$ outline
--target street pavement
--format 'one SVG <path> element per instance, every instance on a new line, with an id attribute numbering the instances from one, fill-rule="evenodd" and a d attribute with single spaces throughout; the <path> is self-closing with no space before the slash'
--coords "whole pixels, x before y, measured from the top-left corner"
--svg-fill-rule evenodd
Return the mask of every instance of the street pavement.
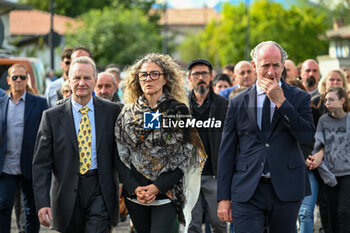
<path id="1" fill-rule="evenodd" d="M 127 220 L 118 224 L 117 227 L 114 227 L 112 233 L 129 233 L 129 219 L 127 219 Z M 13 211 L 12 218 L 11 229 L 11 233 L 18 233 L 17 225 L 16 224 L 16 220 L 14 212 Z M 40 228 L 40 233 L 54 233 L 58 231 L 51 230 L 50 228 L 49 228 L 42 226 Z"/>
<path id="2" fill-rule="evenodd" d="M 117 227 L 113 228 L 113 229 L 112 233 L 129 233 L 129 219 L 127 219 L 127 220 L 118 224 Z M 11 233 L 17 233 L 18 231 L 15 219 L 16 219 L 15 216 L 14 211 L 12 217 L 11 229 Z M 319 233 L 320 223 L 319 213 L 320 212 L 316 211 L 317 219 L 315 225 L 315 229 L 314 233 Z M 41 226 L 40 231 L 40 233 L 54 233 L 58 231 L 55 231 L 43 226 Z M 203 225 L 203 231 L 201 232 L 205 232 L 204 229 L 204 223 Z"/>

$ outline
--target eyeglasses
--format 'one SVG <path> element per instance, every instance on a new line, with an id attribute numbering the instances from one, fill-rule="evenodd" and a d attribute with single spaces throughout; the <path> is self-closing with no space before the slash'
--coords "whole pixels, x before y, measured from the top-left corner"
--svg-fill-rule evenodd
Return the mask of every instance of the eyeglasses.
<path id="1" fill-rule="evenodd" d="M 27 76 L 25 75 L 14 75 L 10 78 L 14 81 L 15 81 L 19 78 L 24 81 L 25 79 L 26 81 Z"/>
<path id="2" fill-rule="evenodd" d="M 205 71 L 201 72 L 197 72 L 189 74 L 194 78 L 199 78 L 201 74 L 203 78 L 205 78 L 209 77 L 210 73 Z"/>
<path id="3" fill-rule="evenodd" d="M 151 80 L 158 80 L 162 74 L 163 75 L 165 74 L 158 72 L 160 71 L 152 71 L 148 73 L 146 72 L 139 72 L 138 75 L 138 79 L 141 81 L 146 81 L 148 76 L 149 76 Z"/>
<path id="4" fill-rule="evenodd" d="M 66 65 L 70 65 L 71 61 L 66 61 L 64 62 Z"/>

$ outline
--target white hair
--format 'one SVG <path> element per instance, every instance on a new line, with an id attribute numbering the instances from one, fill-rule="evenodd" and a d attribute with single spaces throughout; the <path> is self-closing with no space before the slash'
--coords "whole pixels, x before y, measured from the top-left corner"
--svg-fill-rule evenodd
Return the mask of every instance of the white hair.
<path id="1" fill-rule="evenodd" d="M 92 66 L 93 70 L 93 76 L 96 80 L 97 76 L 97 70 L 96 66 L 94 62 L 90 57 L 82 56 L 83 57 L 79 57 L 73 60 L 70 65 L 69 73 L 69 77 L 70 77 L 74 74 L 72 74 L 73 70 L 72 72 L 72 67 L 76 64 L 90 64 Z"/>
<path id="2" fill-rule="evenodd" d="M 251 53 L 250 54 L 254 62 L 257 63 L 258 57 L 258 53 L 260 49 L 266 45 L 273 45 L 277 47 L 280 51 L 281 55 L 281 61 L 283 65 L 285 61 L 288 57 L 287 53 L 286 52 L 277 42 L 271 41 L 264 41 L 260 43 L 251 51 Z"/>
<path id="3" fill-rule="evenodd" d="M 111 77 L 112 79 L 113 84 L 116 85 L 117 84 L 115 76 L 111 73 L 109 72 L 103 71 L 105 72 L 102 72 L 98 73 L 97 80 L 101 77 L 99 76 L 106 75 L 107 75 Z"/>

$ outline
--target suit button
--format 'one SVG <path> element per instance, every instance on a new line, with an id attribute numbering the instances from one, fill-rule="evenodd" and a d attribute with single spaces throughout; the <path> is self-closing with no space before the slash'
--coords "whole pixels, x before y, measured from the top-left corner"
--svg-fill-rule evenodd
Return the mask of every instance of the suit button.
<path id="1" fill-rule="evenodd" d="M 269 147 L 269 143 L 266 143 L 265 146 L 268 147 Z"/>

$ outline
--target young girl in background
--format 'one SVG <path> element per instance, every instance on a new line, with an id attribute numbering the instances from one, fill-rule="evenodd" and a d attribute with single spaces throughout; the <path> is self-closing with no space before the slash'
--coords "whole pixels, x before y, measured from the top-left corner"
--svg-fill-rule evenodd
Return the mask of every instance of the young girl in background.
<path id="1" fill-rule="evenodd" d="M 318 167 L 321 177 L 327 186 L 324 191 L 326 195 L 328 203 L 328 214 L 332 232 L 340 232 L 338 233 L 350 232 L 350 116 L 348 112 L 349 105 L 347 93 L 344 88 L 337 86 L 332 86 L 327 90 L 325 100 L 325 105 L 329 112 L 328 114 L 324 114 L 319 120 L 315 136 L 315 145 L 313 153 L 307 161 L 312 169 Z"/>

